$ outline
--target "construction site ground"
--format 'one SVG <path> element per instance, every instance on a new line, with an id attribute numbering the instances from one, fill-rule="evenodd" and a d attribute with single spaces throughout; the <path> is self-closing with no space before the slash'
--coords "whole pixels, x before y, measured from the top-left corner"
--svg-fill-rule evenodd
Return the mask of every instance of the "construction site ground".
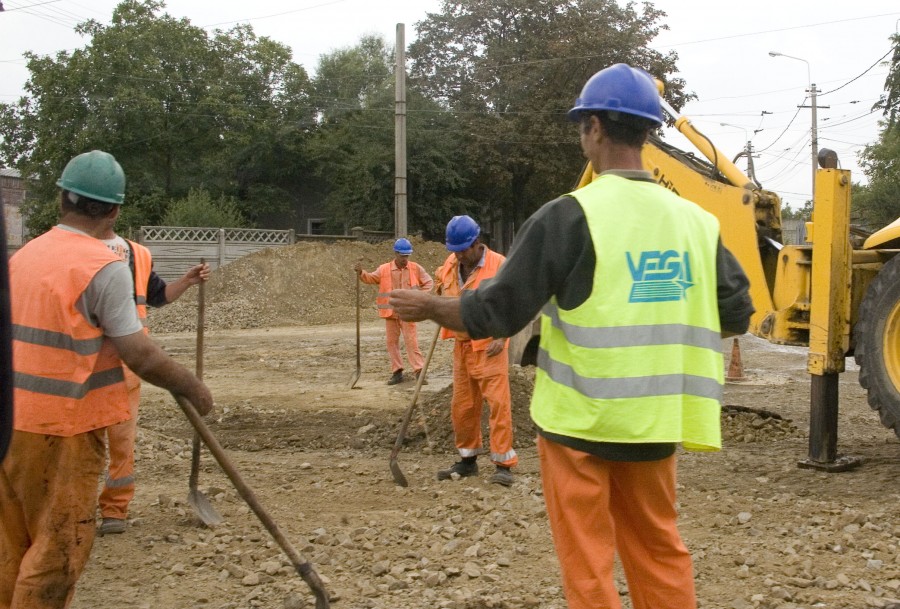
<path id="1" fill-rule="evenodd" d="M 355 282 L 349 267 L 360 258 L 369 269 L 391 258 L 388 245 L 343 244 L 332 246 L 296 246 L 254 254 L 216 272 L 209 285 L 204 371 L 217 403 L 208 423 L 245 479 L 287 537 L 322 577 L 337 609 L 562 609 L 566 607 L 542 498 L 539 467 L 528 408 L 534 370 L 514 367 L 511 372 L 516 449 L 521 457 L 513 487 L 488 484 L 491 469 L 485 456 L 479 477 L 438 483 L 434 472 L 455 462 L 450 423 L 451 342 L 439 341 L 399 462 L 410 487 L 397 487 L 387 464 L 402 415 L 413 397 L 413 380 L 391 387 L 382 326 L 373 307 L 374 286 L 362 286 L 361 377 L 354 390 L 347 387 L 356 366 Z M 773 345 L 747 335 L 739 341 L 745 381 L 726 384 L 722 452 L 702 454 L 678 452 L 680 530 L 694 556 L 699 607 L 731 609 L 772 608 L 881 609 L 900 602 L 900 442 L 867 405 L 851 359 L 840 379 L 839 452 L 865 459 L 857 470 L 830 474 L 797 467 L 808 451 L 809 389 L 805 349 Z M 73 603 L 73 609 L 313 608 L 311 592 L 208 453 L 204 453 L 199 485 L 226 521 L 213 529 L 202 527 L 187 501 L 192 431 L 170 395 L 145 384 L 136 457 L 137 490 L 126 534 L 98 537 Z M 150 315 L 154 338 L 177 360 L 193 369 L 196 351 L 196 289 L 179 302 Z M 447 253 L 439 244 L 415 242 L 415 259 L 433 271 Z M 423 322 L 418 331 L 422 352 L 427 352 L 436 326 Z M 617 577 L 625 608 L 631 607 L 620 570 Z M 722 341 L 727 363 L 733 341 Z"/>

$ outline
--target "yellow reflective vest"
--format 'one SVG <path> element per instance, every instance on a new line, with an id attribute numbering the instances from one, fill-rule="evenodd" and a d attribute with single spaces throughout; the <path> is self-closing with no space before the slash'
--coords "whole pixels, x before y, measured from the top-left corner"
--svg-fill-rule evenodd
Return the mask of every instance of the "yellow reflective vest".
<path id="1" fill-rule="evenodd" d="M 541 430 L 594 442 L 648 443 L 680 442 L 689 450 L 716 450 L 721 448 L 720 413 L 724 369 L 718 312 L 716 258 L 720 227 L 716 218 L 698 206 L 653 183 L 606 174 L 572 194 L 585 213 L 596 256 L 592 293 L 584 303 L 573 310 L 561 310 L 553 297 L 543 310 L 536 382 L 531 407 L 532 417 Z"/>

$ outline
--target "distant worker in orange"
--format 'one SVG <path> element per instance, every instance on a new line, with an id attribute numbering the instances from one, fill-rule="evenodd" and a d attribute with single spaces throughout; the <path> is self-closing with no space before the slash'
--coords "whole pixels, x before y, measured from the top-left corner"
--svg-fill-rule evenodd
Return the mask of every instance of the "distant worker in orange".
<path id="1" fill-rule="evenodd" d="M 418 345 L 416 323 L 403 321 L 395 313 L 388 303 L 389 293 L 394 289 L 418 289 L 428 291 L 433 287 L 433 280 L 421 265 L 408 260 L 414 251 L 409 239 L 401 238 L 395 241 L 393 248 L 395 256 L 392 261 L 382 264 L 373 272 L 363 271 L 362 262 L 357 262 L 354 267 L 360 281 L 369 284 L 379 284 L 379 290 L 376 301 L 380 317 L 384 318 L 386 327 L 386 345 L 393 373 L 386 384 L 393 385 L 403 382 L 403 362 L 400 351 L 399 338 L 403 336 L 407 357 L 418 379 L 424 364 L 424 359 Z"/>
<path id="2" fill-rule="evenodd" d="M 513 436 L 509 379 L 508 339 L 483 338 L 474 340 L 465 332 L 442 329 L 442 338 L 455 338 L 453 361 L 453 394 L 451 404 L 451 414 L 456 446 L 462 459 L 449 468 L 438 472 L 438 480 L 452 479 L 454 473 L 461 477 L 478 475 L 477 457 L 482 448 L 481 422 L 483 403 L 486 399 L 490 409 L 489 430 L 490 458 L 497 468 L 489 481 L 505 486 L 513 485 L 513 475 L 509 469 L 517 464 L 518 458 L 513 446 Z M 474 290 L 484 280 L 495 276 L 505 259 L 502 255 L 489 249 L 480 239 L 480 227 L 471 217 L 464 215 L 451 218 L 446 230 L 446 247 L 451 253 L 437 273 L 443 296 L 458 297 L 463 291 Z"/>
<path id="3" fill-rule="evenodd" d="M 107 439 L 109 455 L 108 471 L 103 489 L 98 499 L 102 521 L 97 531 L 101 535 L 125 533 L 128 507 L 135 494 L 134 457 L 141 379 L 125 366 L 125 380 L 128 396 L 130 419 L 107 428 Z M 137 312 L 146 333 L 147 305 L 157 308 L 175 301 L 190 287 L 208 279 L 210 273 L 209 264 L 195 265 L 176 281 L 167 284 L 154 270 L 151 253 L 146 247 L 117 235 L 111 228 L 103 240 L 107 247 L 128 265 L 135 285 L 134 299 Z"/>
<path id="4" fill-rule="evenodd" d="M 134 286 L 128 267 L 100 241 L 115 222 L 124 201 L 125 173 L 112 155 L 97 150 L 76 156 L 66 166 L 57 184 L 62 190 L 60 224 L 26 244 L 10 260 L 10 286 L 12 307 L 15 416 L 12 443 L 0 470 L 0 608 L 63 609 L 70 604 L 77 581 L 88 560 L 94 538 L 99 477 L 104 465 L 106 428 L 130 417 L 123 363 L 143 379 L 188 399 L 201 415 L 210 412 L 214 400 L 205 384 L 175 361 L 145 334 L 134 304 Z"/>

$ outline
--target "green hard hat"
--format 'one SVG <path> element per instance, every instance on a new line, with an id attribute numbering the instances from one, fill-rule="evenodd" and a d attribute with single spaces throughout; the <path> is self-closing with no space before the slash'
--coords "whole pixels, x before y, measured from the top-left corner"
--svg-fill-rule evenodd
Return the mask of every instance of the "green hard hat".
<path id="1" fill-rule="evenodd" d="M 122 204 L 124 200 L 125 182 L 125 175 L 121 167 L 114 157 L 109 153 L 97 150 L 78 155 L 69 161 L 56 185 L 65 190 L 99 201 L 116 204 Z"/>

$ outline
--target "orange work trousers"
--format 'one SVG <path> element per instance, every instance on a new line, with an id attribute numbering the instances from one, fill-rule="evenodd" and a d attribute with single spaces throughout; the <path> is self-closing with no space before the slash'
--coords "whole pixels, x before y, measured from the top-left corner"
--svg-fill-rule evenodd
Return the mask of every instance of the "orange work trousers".
<path id="1" fill-rule="evenodd" d="M 128 511 L 128 507 L 135 494 L 134 457 L 140 396 L 140 382 L 137 378 L 133 386 L 129 383 L 128 395 L 130 414 L 130 419 L 106 428 L 109 457 L 108 471 L 103 489 L 99 498 L 101 517 L 108 518 L 126 519 Z"/>
<path id="2" fill-rule="evenodd" d="M 424 364 L 424 359 L 418 345 L 416 323 L 402 321 L 399 317 L 393 316 L 385 319 L 386 329 L 386 345 L 393 373 L 403 369 L 403 362 L 400 351 L 399 338 L 402 333 L 406 350 L 407 357 L 414 371 L 420 371 Z"/>
<path id="3" fill-rule="evenodd" d="M 451 416 L 455 437 L 455 444 L 462 457 L 478 456 L 483 444 L 481 426 L 483 402 L 487 401 L 490 410 L 489 436 L 491 459 L 495 464 L 511 467 L 518 463 L 518 458 L 513 446 L 510 386 L 509 382 L 508 349 L 504 348 L 499 354 L 489 357 L 484 350 L 474 351 L 470 340 L 455 340 L 453 359 L 453 393 L 451 403 Z"/>
<path id="4" fill-rule="evenodd" d="M 94 539 L 98 481 L 105 459 L 104 429 L 100 429 L 67 437 L 55 436 L 15 431 L 9 452 L 0 469 L 0 609 L 61 609 L 68 606 L 74 593 L 75 585 L 87 562 Z"/>
<path id="5" fill-rule="evenodd" d="M 620 609 L 621 605 L 613 575 L 614 557 L 617 550 L 623 566 L 634 609 L 696 609 L 696 600 L 691 557 L 678 532 L 676 524 L 676 460 L 674 455 L 662 460 L 639 462 L 610 461 L 556 443 L 539 436 L 538 442 L 543 490 L 554 543 L 561 568 L 565 594 L 569 609 Z"/>

